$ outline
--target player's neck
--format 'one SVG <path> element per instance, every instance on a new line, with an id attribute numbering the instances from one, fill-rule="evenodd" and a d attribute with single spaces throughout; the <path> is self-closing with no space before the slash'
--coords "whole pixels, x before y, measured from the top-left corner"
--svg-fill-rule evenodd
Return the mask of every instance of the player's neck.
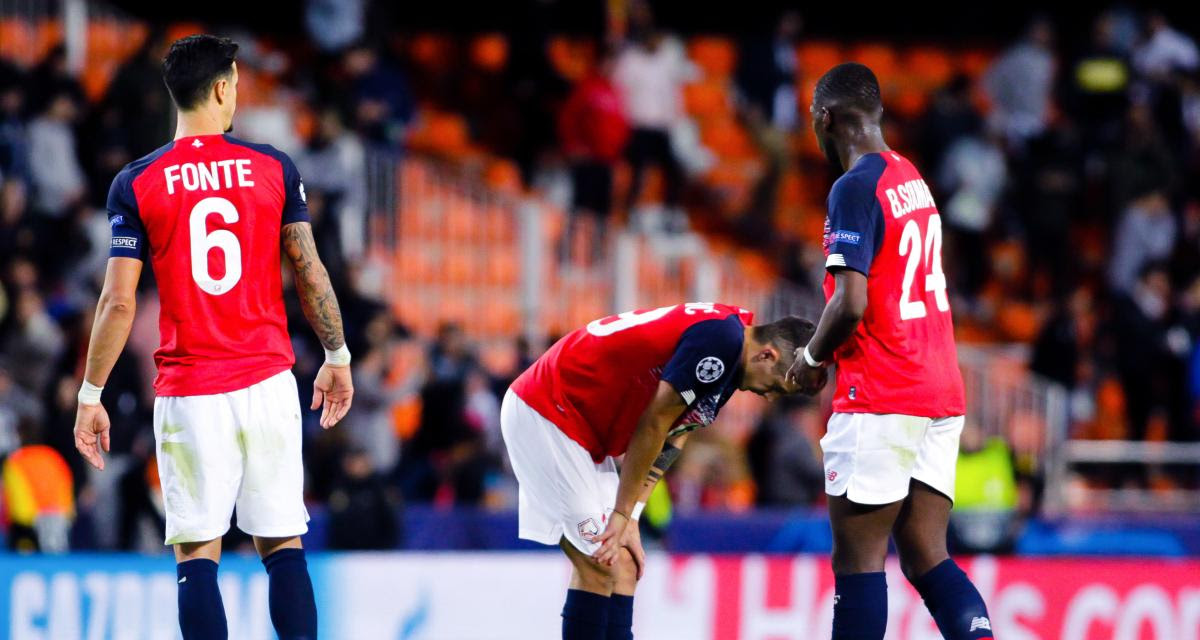
<path id="1" fill-rule="evenodd" d="M 188 137 L 212 135 L 219 135 L 224 133 L 225 129 L 216 115 L 206 110 L 185 111 L 177 111 L 177 126 L 174 140 Z"/>
<path id="2" fill-rule="evenodd" d="M 873 153 L 881 153 L 890 149 L 884 140 L 881 130 L 878 125 L 868 125 L 856 131 L 838 146 L 838 154 L 845 171 L 849 171 L 859 159 L 866 155 Z"/>

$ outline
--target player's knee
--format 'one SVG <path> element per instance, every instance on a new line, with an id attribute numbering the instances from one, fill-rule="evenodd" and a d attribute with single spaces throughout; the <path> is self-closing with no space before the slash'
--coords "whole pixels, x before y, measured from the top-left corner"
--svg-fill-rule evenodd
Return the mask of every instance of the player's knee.
<path id="1" fill-rule="evenodd" d="M 885 563 L 887 550 L 886 543 L 880 549 L 877 545 L 857 543 L 835 542 L 831 556 L 833 572 L 837 575 L 844 575 L 882 571 Z"/>
<path id="2" fill-rule="evenodd" d="M 907 545 L 898 545 L 898 552 L 901 570 L 908 581 L 912 583 L 949 557 L 944 545 L 911 544 Z"/>
<path id="3" fill-rule="evenodd" d="M 637 580 L 637 575 L 638 569 L 637 564 L 632 555 L 628 550 L 623 548 L 620 551 L 612 568 L 612 576 L 615 581 L 629 582 Z"/>

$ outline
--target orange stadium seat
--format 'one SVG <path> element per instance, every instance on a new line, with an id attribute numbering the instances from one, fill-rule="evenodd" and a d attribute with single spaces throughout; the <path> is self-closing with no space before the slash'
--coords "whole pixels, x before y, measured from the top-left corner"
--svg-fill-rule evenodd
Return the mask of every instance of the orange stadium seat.
<path id="1" fill-rule="evenodd" d="M 451 50 L 453 46 L 448 37 L 440 34 L 422 33 L 414 36 L 409 44 L 409 54 L 411 59 L 416 66 L 429 69 L 439 68 L 452 62 Z"/>
<path id="2" fill-rule="evenodd" d="M 686 85 L 683 90 L 683 98 L 685 110 L 691 115 L 698 118 L 709 118 L 723 116 L 728 116 L 731 112 L 728 85 L 722 82 L 707 80 L 705 81 Z"/>
<path id="3" fill-rule="evenodd" d="M 845 61 L 841 46 L 837 43 L 826 41 L 806 41 L 797 46 L 797 57 L 802 75 L 813 82 L 832 67 Z"/>
<path id="4" fill-rule="evenodd" d="M 502 70 L 506 65 L 508 58 L 508 42 L 505 36 L 499 33 L 489 33 L 477 36 L 471 41 L 470 54 L 471 62 L 476 66 L 485 70 L 494 72 Z"/>
<path id="5" fill-rule="evenodd" d="M 514 162 L 504 159 L 494 159 L 489 162 L 484 174 L 484 184 L 497 192 L 509 195 L 518 195 L 522 189 L 522 181 L 519 168 Z"/>
<path id="6" fill-rule="evenodd" d="M 44 20 L 38 23 L 36 32 L 35 55 L 36 59 L 40 60 L 54 47 L 62 43 L 64 38 L 62 24 L 59 20 L 54 19 L 50 20 Z"/>
<path id="7" fill-rule="evenodd" d="M 755 156 L 754 149 L 743 127 L 733 117 L 724 117 L 701 123 L 701 140 L 707 148 L 720 157 L 727 159 L 739 159 Z"/>
<path id="8" fill-rule="evenodd" d="M 574 81 L 584 77 L 595 58 L 594 47 L 589 42 L 571 38 L 567 36 L 559 35 L 553 37 L 548 41 L 546 53 L 552 68 L 561 76 L 567 80 Z"/>
<path id="9" fill-rule="evenodd" d="M 36 36 L 35 30 L 29 22 L 18 18 L 5 18 L 0 20 L 0 54 L 17 62 L 24 65 L 32 64 L 35 60 Z"/>
<path id="10" fill-rule="evenodd" d="M 882 43 L 864 43 L 850 48 L 845 57 L 846 61 L 858 62 L 867 66 L 878 76 L 881 82 L 897 73 L 897 56 L 893 46 Z"/>
<path id="11" fill-rule="evenodd" d="M 957 70 L 973 78 L 977 78 L 983 75 L 992 62 L 994 57 L 993 53 L 983 50 L 973 49 L 960 52 L 956 55 L 955 60 Z"/>
<path id="12" fill-rule="evenodd" d="M 167 29 L 165 40 L 169 43 L 190 35 L 205 33 L 206 31 L 204 25 L 192 22 L 179 22 L 171 24 Z"/>
<path id="13" fill-rule="evenodd" d="M 906 69 L 909 81 L 930 90 L 938 88 L 947 83 L 955 72 L 954 64 L 948 52 L 937 47 L 924 46 L 911 48 L 904 57 L 904 65 Z"/>
<path id="14" fill-rule="evenodd" d="M 700 36 L 692 39 L 688 46 L 689 56 L 696 65 L 704 72 L 705 76 L 711 79 L 724 79 L 729 77 L 735 69 L 737 58 L 736 46 L 729 38 L 717 36 Z"/>

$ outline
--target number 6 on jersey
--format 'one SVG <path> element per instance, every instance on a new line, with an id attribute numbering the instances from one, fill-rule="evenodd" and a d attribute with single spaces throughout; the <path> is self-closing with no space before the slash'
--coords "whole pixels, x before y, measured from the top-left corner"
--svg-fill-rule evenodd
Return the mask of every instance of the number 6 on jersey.
<path id="1" fill-rule="evenodd" d="M 239 221 L 239 213 L 231 201 L 221 197 L 207 197 L 196 204 L 189 214 L 192 278 L 202 290 L 213 295 L 220 295 L 229 291 L 240 279 L 242 272 L 241 251 L 237 236 L 227 229 L 219 229 L 207 234 L 207 220 L 210 214 L 218 214 L 227 224 Z M 215 279 L 210 272 L 208 257 L 210 250 L 221 250 L 224 255 L 225 273 L 220 279 Z"/>

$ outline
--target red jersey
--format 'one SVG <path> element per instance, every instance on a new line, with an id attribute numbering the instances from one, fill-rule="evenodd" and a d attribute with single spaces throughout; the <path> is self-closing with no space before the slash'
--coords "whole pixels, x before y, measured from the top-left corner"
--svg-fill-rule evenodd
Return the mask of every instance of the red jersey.
<path id="1" fill-rule="evenodd" d="M 673 432 L 710 424 L 737 387 L 741 377 L 740 366 L 745 327 L 751 323 L 754 315 L 745 309 L 717 303 L 687 303 L 650 310 L 637 310 L 596 320 L 560 339 L 511 385 L 515 394 L 587 450 L 596 462 L 625 453 L 639 419 L 654 397 L 660 380 L 668 381 L 689 405 Z"/>
<path id="2" fill-rule="evenodd" d="M 159 396 L 203 395 L 228 392 L 253 385 L 293 366 L 294 358 L 287 329 L 281 279 L 281 226 L 308 220 L 303 185 L 291 159 L 269 145 L 251 144 L 223 134 L 181 138 L 126 166 L 112 182 L 107 207 L 112 234 L 110 256 L 150 259 L 159 286 L 161 343 L 154 356 L 158 371 L 154 389 Z"/>
<path id="3" fill-rule="evenodd" d="M 827 301 L 836 289 L 832 271 L 849 268 L 868 277 L 868 303 L 863 319 L 853 335 L 833 355 L 837 370 L 833 411 L 848 413 L 900 414 L 927 417 L 957 416 L 965 413 L 964 390 L 956 355 L 951 314 L 942 264 L 942 222 L 931 193 L 915 167 L 899 154 L 890 151 L 865 155 L 835 183 L 829 197 L 824 241 L 827 271 L 823 287 Z"/>

